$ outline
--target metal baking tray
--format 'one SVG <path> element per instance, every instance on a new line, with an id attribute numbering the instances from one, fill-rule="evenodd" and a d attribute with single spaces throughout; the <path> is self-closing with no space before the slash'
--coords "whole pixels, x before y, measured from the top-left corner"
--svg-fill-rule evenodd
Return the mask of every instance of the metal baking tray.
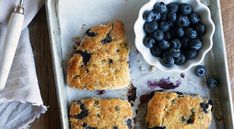
<path id="1" fill-rule="evenodd" d="M 92 97 L 92 96 L 104 98 L 114 97 L 118 97 L 123 99 L 127 99 L 127 95 L 128 89 L 117 90 L 113 91 L 108 91 L 104 94 L 100 94 L 95 92 L 84 91 L 70 88 L 66 85 L 66 64 L 72 52 L 72 47 L 73 43 L 72 39 L 76 36 L 82 36 L 85 31 L 90 27 L 96 24 L 104 23 L 113 19 L 121 19 L 125 24 L 127 37 L 131 45 L 130 60 L 132 83 L 137 89 L 136 94 L 137 97 L 133 104 L 134 110 L 138 109 L 137 118 L 144 118 L 144 107 L 138 108 L 138 104 L 140 104 L 140 97 L 155 90 L 160 90 L 160 88 L 150 87 L 146 83 L 165 80 L 180 85 L 178 88 L 170 90 L 194 94 L 198 94 L 202 96 L 214 100 L 213 120 L 210 129 L 234 129 L 232 96 L 227 63 L 226 51 L 224 39 L 220 4 L 220 0 L 202 0 L 202 2 L 210 8 L 213 20 L 215 24 L 216 30 L 213 38 L 214 46 L 211 52 L 206 57 L 203 63 L 208 67 L 209 72 L 208 76 L 214 76 L 219 78 L 219 87 L 213 90 L 209 90 L 205 85 L 205 79 L 196 78 L 193 74 L 193 68 L 183 73 L 166 73 L 153 68 L 146 63 L 142 57 L 136 50 L 134 43 L 134 36 L 133 25 L 137 17 L 139 9 L 144 3 L 148 2 L 148 0 L 95 0 L 96 1 L 90 0 L 46 0 L 47 17 L 49 29 L 51 48 L 56 85 L 62 126 L 63 129 L 69 129 L 69 118 L 68 114 L 71 101 L 87 97 Z M 144 119 L 137 119 L 137 128 L 144 128 L 142 125 Z"/>

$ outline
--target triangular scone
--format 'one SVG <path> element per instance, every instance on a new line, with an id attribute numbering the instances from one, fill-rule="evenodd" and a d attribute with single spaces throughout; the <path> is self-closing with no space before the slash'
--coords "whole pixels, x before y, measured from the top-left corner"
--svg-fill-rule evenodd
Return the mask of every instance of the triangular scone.
<path id="1" fill-rule="evenodd" d="M 82 40 L 80 44 L 76 49 L 76 51 L 70 60 L 68 65 L 67 72 L 67 84 L 71 87 L 82 89 L 93 90 L 107 90 L 118 89 L 123 88 L 128 86 L 130 82 L 129 62 L 129 47 L 127 42 L 125 36 L 124 24 L 120 21 L 116 21 L 114 22 L 110 22 L 106 24 L 102 25 L 95 26 L 86 32 L 86 34 Z"/>
<path id="2" fill-rule="evenodd" d="M 146 117 L 147 129 L 208 129 L 211 123 L 212 119 L 212 112 L 211 112 L 213 104 L 211 100 L 208 100 L 201 97 L 197 95 L 192 96 L 190 95 L 183 94 L 179 92 L 155 92 L 153 97 L 148 103 L 147 112 Z"/>
<path id="3" fill-rule="evenodd" d="M 133 113 L 131 106 L 131 105 L 128 101 L 119 99 L 117 98 L 108 99 L 92 98 L 87 98 L 77 101 L 75 101 L 71 104 L 69 116 L 70 118 L 70 123 L 71 129 L 132 129 L 134 128 Z"/>

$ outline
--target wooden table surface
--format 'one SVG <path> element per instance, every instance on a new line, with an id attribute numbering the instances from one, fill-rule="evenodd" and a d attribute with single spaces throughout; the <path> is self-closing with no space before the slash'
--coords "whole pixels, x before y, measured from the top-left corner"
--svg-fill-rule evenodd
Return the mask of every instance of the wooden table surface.
<path id="1" fill-rule="evenodd" d="M 36 16 L 32 22 L 29 27 L 30 31 L 30 35 L 33 49 L 35 56 L 36 66 L 39 83 L 43 101 L 45 105 L 49 106 L 48 111 L 44 114 L 31 125 L 31 129 L 59 129 L 61 128 L 60 124 L 58 106 L 56 95 L 55 85 L 52 64 L 52 60 L 51 56 L 49 38 L 48 33 L 48 29 L 46 19 L 45 7 L 43 7 Z M 226 45 L 228 58 L 229 69 L 232 87 L 234 84 L 234 29 L 234 0 L 221 0 L 222 14 L 223 22 Z"/>

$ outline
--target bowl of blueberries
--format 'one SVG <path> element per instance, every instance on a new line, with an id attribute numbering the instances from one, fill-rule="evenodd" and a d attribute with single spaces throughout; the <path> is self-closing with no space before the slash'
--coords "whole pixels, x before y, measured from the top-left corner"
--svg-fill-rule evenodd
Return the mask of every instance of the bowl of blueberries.
<path id="1" fill-rule="evenodd" d="M 215 30 L 215 26 L 211 18 L 211 14 L 209 8 L 198 0 L 162 0 L 164 1 L 156 0 L 152 0 L 147 3 L 140 9 L 139 14 L 134 26 L 135 38 L 135 45 L 138 50 L 149 64 L 155 66 L 161 70 L 169 72 L 174 71 L 181 72 L 187 70 L 193 66 L 200 64 L 203 60 L 205 56 L 211 49 L 213 45 L 212 38 Z"/>

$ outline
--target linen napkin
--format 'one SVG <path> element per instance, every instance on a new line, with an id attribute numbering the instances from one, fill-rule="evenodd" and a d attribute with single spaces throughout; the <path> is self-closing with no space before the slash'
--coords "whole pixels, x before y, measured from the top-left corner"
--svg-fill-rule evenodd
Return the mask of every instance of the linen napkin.
<path id="1" fill-rule="evenodd" d="M 25 0 L 24 4 L 25 12 L 25 18 L 24 25 L 14 59 L 6 85 L 6 86 L 0 93 L 0 129 L 20 129 L 29 128 L 28 124 L 32 123 L 36 118 L 40 117 L 41 114 L 47 112 L 47 107 L 43 105 L 43 101 L 42 101 L 37 79 L 33 54 L 32 49 L 29 38 L 29 32 L 27 26 L 41 7 L 43 3 L 43 0 Z M 19 0 L 0 0 L 0 47 L 3 42 L 3 38 L 6 32 L 7 28 L 7 24 L 10 16 L 14 8 L 19 2 Z"/>

